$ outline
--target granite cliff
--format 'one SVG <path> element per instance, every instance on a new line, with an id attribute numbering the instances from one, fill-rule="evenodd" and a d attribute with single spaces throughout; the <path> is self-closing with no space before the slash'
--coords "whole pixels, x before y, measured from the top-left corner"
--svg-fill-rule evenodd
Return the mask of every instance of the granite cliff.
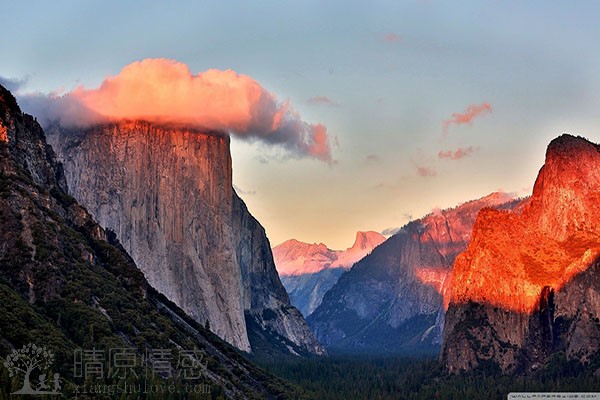
<path id="1" fill-rule="evenodd" d="M 258 327 L 286 344 L 292 352 L 321 353 L 322 349 L 316 341 L 299 312 L 290 305 L 288 297 L 277 276 L 269 244 L 263 228 L 249 213 L 243 202 L 232 189 L 232 173 L 228 137 L 218 132 L 207 132 L 180 126 L 162 126 L 140 121 L 130 121 L 76 130 L 55 126 L 50 129 L 48 137 L 64 167 L 69 185 L 69 192 L 105 227 L 113 231 L 151 284 L 201 324 L 207 323 L 218 336 L 244 351 L 252 350 L 247 326 Z"/>
<path id="2" fill-rule="evenodd" d="M 548 145 L 545 163 L 538 175 L 532 195 L 512 211 L 482 210 L 477 218 L 469 247 L 456 260 L 446 301 L 449 306 L 445 323 L 442 359 L 450 371 L 468 370 L 491 363 L 507 373 L 540 368 L 553 353 L 564 352 L 568 358 L 586 362 L 600 351 L 600 228 L 597 223 L 600 216 L 600 147 L 582 138 L 564 134 Z"/>
<path id="3" fill-rule="evenodd" d="M 239 354 L 233 348 L 186 315 L 182 310 L 149 285 L 141 272 L 110 231 L 106 231 L 92 219 L 89 213 L 64 191 L 67 186 L 61 165 L 57 162 L 52 148 L 46 144 L 44 132 L 33 116 L 22 113 L 13 96 L 0 85 L 0 242 L 0 359 L 30 343 L 44 346 L 56 356 L 52 371 L 60 374 L 63 398 L 78 398 L 75 386 L 83 383 L 83 378 L 74 373 L 74 351 L 95 349 L 104 371 L 108 372 L 104 358 L 112 348 L 129 349 L 128 366 L 139 376 L 152 376 L 141 363 L 129 364 L 131 360 L 139 360 L 157 349 L 174 357 L 165 359 L 174 372 L 177 368 L 177 353 L 182 350 L 193 352 L 193 362 L 197 362 L 201 372 L 196 379 L 185 382 L 174 377 L 172 381 L 182 393 L 185 384 L 207 385 L 213 396 L 242 399 L 296 397 L 294 388 L 262 371 Z M 9 373 L 5 363 L 0 363 L 0 373 L 4 383 L 0 389 L 0 397 L 8 398 L 20 377 L 8 381 Z M 93 382 L 98 385 L 114 384 L 115 380 L 101 372 Z M 179 398 L 184 393 L 162 394 L 164 399 Z"/>
<path id="4" fill-rule="evenodd" d="M 412 353 L 421 351 L 436 352 L 441 343 L 444 318 L 443 295 L 447 289 L 448 277 L 456 256 L 466 248 L 477 213 L 484 207 L 511 208 L 515 202 L 506 194 L 496 193 L 478 200 L 469 202 L 453 209 L 434 212 L 416 221 L 412 221 L 353 266 L 351 270 L 341 276 L 338 281 L 325 295 L 322 304 L 308 317 L 308 322 L 319 340 L 326 346 L 344 351 Z"/>

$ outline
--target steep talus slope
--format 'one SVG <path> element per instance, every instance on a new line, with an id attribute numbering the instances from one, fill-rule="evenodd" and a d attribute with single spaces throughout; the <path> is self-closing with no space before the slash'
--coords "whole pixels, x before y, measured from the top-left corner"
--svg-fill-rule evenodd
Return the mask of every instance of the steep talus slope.
<path id="1" fill-rule="evenodd" d="M 548 147 L 545 164 L 540 171 L 531 197 L 512 212 L 483 209 L 476 221 L 471 242 L 467 250 L 457 258 L 453 271 L 451 288 L 447 294 L 448 311 L 446 321 L 442 358 L 451 371 L 466 370 L 491 362 L 506 372 L 539 367 L 553 352 L 564 351 L 568 357 L 586 361 L 600 350 L 600 291 L 598 272 L 598 258 L 600 254 L 600 229 L 597 222 L 600 217 L 600 148 L 582 138 L 564 135 L 552 141 Z"/>
<path id="2" fill-rule="evenodd" d="M 153 286 L 177 304 L 202 325 L 207 321 L 217 335 L 245 351 L 251 350 L 247 326 L 261 326 L 269 334 L 294 344 L 296 352 L 322 353 L 321 349 L 299 313 L 290 307 L 289 300 L 277 276 L 265 231 L 250 214 L 233 189 L 229 139 L 226 135 L 178 126 L 161 126 L 140 121 L 131 121 L 79 130 L 54 127 L 48 137 L 64 166 L 71 194 L 86 207 L 102 226 L 112 229 Z M 264 312 L 276 314 L 268 323 L 259 317 Z M 258 321 L 246 321 L 255 317 Z"/>
<path id="3" fill-rule="evenodd" d="M 456 256 L 466 248 L 476 216 L 481 208 L 493 206 L 503 208 L 511 208 L 517 203 L 504 194 L 496 193 L 481 199 L 466 203 L 456 208 L 437 212 L 408 224 L 359 262 L 348 272 L 341 276 L 338 282 L 326 294 L 322 303 L 307 320 L 320 342 L 327 346 L 344 351 L 383 352 L 409 353 L 419 351 L 434 351 L 441 343 L 444 312 L 442 295 L 447 288 L 447 278 Z"/>
<path id="4" fill-rule="evenodd" d="M 11 94 L 0 86 L 0 243 L 0 358 L 30 342 L 45 346 L 56 355 L 55 371 L 60 373 L 65 398 L 74 398 L 74 383 L 81 384 L 73 371 L 74 350 L 80 348 L 107 352 L 111 349 L 132 348 L 139 360 L 153 348 L 173 352 L 172 369 L 177 369 L 177 352 L 183 349 L 195 352 L 203 371 L 197 380 L 184 382 L 171 378 L 180 390 L 185 383 L 208 384 L 214 395 L 223 394 L 231 398 L 279 398 L 289 386 L 265 373 L 239 355 L 234 349 L 187 316 L 183 311 L 151 287 L 111 232 L 104 231 L 74 199 L 65 193 L 66 184 L 61 166 L 56 162 L 52 149 L 46 145 L 44 133 L 33 117 L 22 113 Z M 8 395 L 11 385 L 10 379 L 7 387 L 0 387 L 0 395 Z M 0 378 L 9 377 L 5 367 L 0 362 Z M 16 375 L 12 382 L 13 389 L 22 383 Z M 163 382 L 157 376 L 150 383 Z M 99 379 L 96 383 L 112 383 Z M 143 377 L 143 369 L 136 372 Z"/>
<path id="5" fill-rule="evenodd" d="M 369 231 L 367 232 L 357 232 L 354 244 L 345 250 L 331 250 L 324 244 L 311 244 L 300 242 L 294 239 L 289 240 L 273 248 L 274 259 L 282 282 L 289 294 L 292 304 L 298 308 L 304 316 L 310 315 L 320 304 L 325 293 L 335 284 L 342 273 L 384 241 L 385 237 L 376 232 Z"/>

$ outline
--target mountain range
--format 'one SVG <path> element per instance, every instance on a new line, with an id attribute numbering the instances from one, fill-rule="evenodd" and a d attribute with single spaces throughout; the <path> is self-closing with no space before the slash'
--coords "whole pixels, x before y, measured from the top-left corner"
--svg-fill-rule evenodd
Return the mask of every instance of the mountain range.
<path id="1" fill-rule="evenodd" d="M 320 306 L 306 319 L 320 341 L 328 348 L 345 352 L 378 353 L 395 353 L 438 352 L 441 343 L 444 318 L 443 295 L 447 289 L 448 277 L 456 256 L 466 249 L 477 214 L 483 207 L 512 208 L 516 202 L 505 193 L 494 193 L 484 198 L 466 203 L 453 209 L 436 211 L 418 220 L 412 221 L 354 265 L 351 270 L 341 276 L 337 283 L 326 293 Z"/>
<path id="2" fill-rule="evenodd" d="M 324 295 L 322 304 L 306 319 L 320 341 L 333 352 L 367 353 L 438 354 L 449 372 L 458 372 L 481 368 L 497 369 L 505 373 L 526 372 L 543 368 L 555 357 L 565 357 L 568 362 L 597 363 L 600 352 L 600 231 L 596 223 L 600 216 L 600 147 L 583 138 L 564 134 L 549 143 L 544 166 L 540 169 L 531 197 L 517 200 L 499 192 L 445 211 L 434 212 L 405 226 L 341 276 L 335 285 Z"/>
<path id="3" fill-rule="evenodd" d="M 600 147 L 579 136 L 563 135 L 549 143 L 544 166 L 540 169 L 531 197 L 519 200 L 500 192 L 412 221 L 387 240 L 375 232 L 358 232 L 354 245 L 345 251 L 330 250 L 325 244 L 307 244 L 292 240 L 271 249 L 265 231 L 233 189 L 229 138 L 225 133 L 138 121 L 125 121 L 82 128 L 49 127 L 47 137 L 33 116 L 22 113 L 12 95 L 0 86 L 0 313 L 0 355 L 31 342 L 42 342 L 56 349 L 58 367 L 71 391 L 75 380 L 68 372 L 73 348 L 119 346 L 140 349 L 193 348 L 206 354 L 203 381 L 230 398 L 276 398 L 295 389 L 253 365 L 242 354 L 266 355 L 277 360 L 282 354 L 298 356 L 325 355 L 325 346 L 334 352 L 380 354 L 439 354 L 444 367 L 453 373 L 488 367 L 506 373 L 527 372 L 543 368 L 555 356 L 579 363 L 597 365 L 600 353 L 600 227 Z"/>
<path id="4" fill-rule="evenodd" d="M 282 282 L 290 296 L 291 303 L 298 308 L 305 317 L 309 315 L 320 305 L 323 295 L 335 284 L 342 273 L 384 241 L 385 237 L 376 232 L 369 231 L 367 232 L 357 232 L 354 244 L 345 250 L 331 250 L 324 243 L 312 244 L 300 242 L 294 239 L 288 240 L 273 248 L 274 260 Z"/>
<path id="5" fill-rule="evenodd" d="M 273 248 L 273 254 L 278 272 L 280 276 L 293 276 L 319 272 L 325 269 L 341 268 L 348 269 L 357 261 L 361 259 L 385 240 L 385 236 L 373 231 L 357 232 L 353 245 L 345 250 L 332 250 L 322 243 L 309 244 L 293 239 L 288 240 Z"/>

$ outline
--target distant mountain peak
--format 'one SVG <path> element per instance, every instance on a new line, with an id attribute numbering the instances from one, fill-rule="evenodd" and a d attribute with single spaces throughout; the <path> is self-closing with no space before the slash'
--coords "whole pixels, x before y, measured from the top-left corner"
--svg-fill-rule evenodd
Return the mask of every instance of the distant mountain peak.
<path id="1" fill-rule="evenodd" d="M 384 241 L 385 241 L 385 237 L 379 233 L 374 231 L 359 231 L 356 235 L 355 241 L 352 247 L 347 250 L 368 249 L 373 249 Z"/>
<path id="2" fill-rule="evenodd" d="M 350 268 L 354 263 L 362 258 L 385 240 L 385 237 L 378 233 L 373 231 L 359 231 L 356 235 L 353 245 L 345 250 L 333 250 L 323 243 L 315 243 L 311 244 L 292 239 L 288 240 L 273 248 L 273 253 L 278 272 L 281 276 L 300 275 L 310 273 L 315 273 L 327 268 Z"/>
<path id="3" fill-rule="evenodd" d="M 514 200 L 514 197 L 510 194 L 505 192 L 499 191 L 495 192 L 493 192 L 486 196 L 480 199 L 479 201 L 486 203 L 490 205 L 494 205 L 503 204 L 512 200 Z"/>

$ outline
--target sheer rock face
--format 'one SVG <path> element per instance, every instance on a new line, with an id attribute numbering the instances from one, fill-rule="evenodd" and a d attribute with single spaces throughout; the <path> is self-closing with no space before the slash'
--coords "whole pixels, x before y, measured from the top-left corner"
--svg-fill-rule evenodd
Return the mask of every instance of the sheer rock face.
<path id="1" fill-rule="evenodd" d="M 296 308 L 291 305 L 288 295 L 280 281 L 276 270 L 271 249 L 263 227 L 259 223 L 248 211 L 246 206 L 240 198 L 234 192 L 233 207 L 233 229 L 235 233 L 237 246 L 236 251 L 237 261 L 241 270 L 243 295 L 243 303 L 246 317 L 253 319 L 252 324 L 267 332 L 272 331 L 293 343 L 291 353 L 307 352 L 314 354 L 324 354 L 324 350 L 313 335 L 301 314 Z"/>
<path id="2" fill-rule="evenodd" d="M 73 350 L 93 347 L 107 355 L 111 348 L 128 348 L 138 360 L 145 357 L 147 348 L 164 349 L 174 354 L 181 349 L 199 349 L 205 359 L 214 360 L 202 370 L 203 383 L 223 391 L 225 397 L 239 399 L 278 398 L 286 394 L 286 384 L 262 371 L 186 315 L 183 311 L 152 288 L 113 234 L 102 229 L 84 208 L 65 192 L 65 177 L 52 149 L 47 143 L 43 130 L 32 116 L 22 113 L 10 92 L 0 85 L 0 313 L 0 358 L 4 358 L 26 343 L 44 343 L 55 355 L 54 373 L 60 373 L 64 398 L 77 397 L 70 391 L 82 382 L 73 376 Z M 161 332 L 152 331 L 161 326 Z"/>
<path id="3" fill-rule="evenodd" d="M 409 353 L 421 350 L 431 351 L 438 348 L 441 342 L 444 319 L 443 295 L 447 289 L 448 277 L 456 256 L 466 248 L 477 213 L 483 207 L 511 207 L 515 204 L 508 195 L 496 193 L 481 199 L 466 203 L 454 209 L 438 211 L 408 224 L 355 265 L 352 269 L 340 277 L 338 281 L 325 295 L 322 303 L 307 320 L 320 341 L 325 345 L 350 351 L 368 351 Z"/>
<path id="4" fill-rule="evenodd" d="M 232 188 L 232 173 L 228 136 L 218 133 L 207 133 L 188 128 L 159 126 L 143 122 L 125 122 L 75 131 L 57 127 L 50 129 L 49 140 L 63 163 L 70 193 L 89 210 L 101 225 L 115 231 L 119 239 L 153 286 L 202 324 L 208 321 L 213 332 L 245 352 L 251 350 L 246 327 L 245 311 L 272 307 L 289 306 L 289 300 L 277 276 L 264 230 L 251 215 Z M 312 335 L 288 338 L 311 350 L 318 346 Z M 290 323 L 299 325 L 297 331 L 309 330 L 301 317 Z M 275 331 L 285 336 L 290 331 Z"/>
<path id="5" fill-rule="evenodd" d="M 450 371 L 468 370 L 491 361 L 506 372 L 540 367 L 552 352 L 565 351 L 568 357 L 587 360 L 599 349 L 600 326 L 598 322 L 600 291 L 597 261 L 600 255 L 600 229 L 597 223 L 600 217 L 600 152 L 598 147 L 582 138 L 564 135 L 550 142 L 547 152 L 545 165 L 540 170 L 532 196 L 511 212 L 486 209 L 478 214 L 469 248 L 456 259 L 446 300 L 449 305 L 446 320 L 442 358 Z"/>

